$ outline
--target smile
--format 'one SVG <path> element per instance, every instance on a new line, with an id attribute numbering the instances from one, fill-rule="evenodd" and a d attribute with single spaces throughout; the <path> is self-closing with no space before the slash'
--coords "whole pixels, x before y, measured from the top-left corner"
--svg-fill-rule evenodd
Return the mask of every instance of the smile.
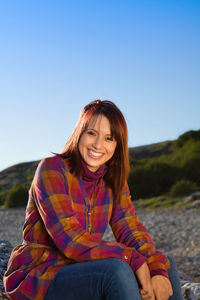
<path id="1" fill-rule="evenodd" d="M 101 153 L 97 153 L 91 150 L 88 151 L 88 152 L 90 156 L 92 156 L 98 158 L 104 155 Z"/>

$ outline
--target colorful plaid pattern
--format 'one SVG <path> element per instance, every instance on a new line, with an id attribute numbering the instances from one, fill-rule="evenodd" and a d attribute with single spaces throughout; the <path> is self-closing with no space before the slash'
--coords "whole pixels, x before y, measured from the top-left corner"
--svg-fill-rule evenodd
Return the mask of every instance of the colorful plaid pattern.
<path id="1" fill-rule="evenodd" d="M 24 243 L 13 250 L 8 264 L 8 268 L 4 278 L 4 283 L 7 293 L 11 299 L 18 300 L 32 299 L 37 300 L 42 300 L 46 292 L 51 281 L 60 268 L 68 264 L 90 260 L 109 258 L 113 257 L 122 259 L 129 264 L 134 252 L 138 252 L 146 257 L 152 275 L 159 274 L 166 275 L 166 271 L 169 267 L 169 263 L 165 256 L 161 253 L 156 251 L 153 242 L 146 229 L 139 221 L 130 198 L 128 185 L 124 191 L 120 203 L 116 204 L 113 200 L 111 190 L 106 187 L 102 179 L 97 190 L 90 199 L 85 194 L 82 179 L 74 176 L 70 173 L 66 161 L 57 156 L 53 156 L 42 160 L 38 166 L 36 173 L 29 192 L 29 199 L 26 211 L 25 223 L 23 229 L 23 235 Z M 115 235 L 117 242 L 104 241 L 102 237 L 109 223 Z"/>

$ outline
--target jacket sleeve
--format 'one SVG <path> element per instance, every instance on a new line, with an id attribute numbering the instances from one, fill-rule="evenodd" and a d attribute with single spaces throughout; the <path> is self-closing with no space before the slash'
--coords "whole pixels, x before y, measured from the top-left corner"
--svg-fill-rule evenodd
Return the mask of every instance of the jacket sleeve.
<path id="1" fill-rule="evenodd" d="M 151 276 L 158 275 L 163 275 L 168 277 L 167 268 L 168 270 L 170 266 L 169 261 L 163 253 L 156 251 L 155 246 L 150 235 L 149 235 L 145 226 L 140 222 L 135 210 L 134 206 L 131 201 L 131 199 L 127 183 L 119 203 L 114 205 L 113 212 L 111 217 L 110 224 L 116 239 L 118 242 L 122 243 L 128 247 L 133 247 L 142 255 L 146 257 L 147 261 L 150 271 Z"/>
<path id="2" fill-rule="evenodd" d="M 107 258 L 119 258 L 125 261 L 129 264 L 134 250 L 132 248 L 117 242 L 113 242 L 105 241 L 98 236 L 92 235 L 84 229 L 77 219 L 76 214 L 72 207 L 71 196 L 68 191 L 68 185 L 65 174 L 64 168 L 60 159 L 56 156 L 43 159 L 38 166 L 32 185 L 32 195 L 35 200 L 36 205 L 44 224 L 46 230 L 51 237 L 56 246 L 67 258 L 77 262 Z"/>

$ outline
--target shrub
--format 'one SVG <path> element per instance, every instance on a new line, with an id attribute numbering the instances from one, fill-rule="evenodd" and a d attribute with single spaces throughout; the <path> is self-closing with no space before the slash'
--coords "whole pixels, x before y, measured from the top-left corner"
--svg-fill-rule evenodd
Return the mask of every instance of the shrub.
<path id="1" fill-rule="evenodd" d="M 173 197 L 186 196 L 195 191 L 198 190 L 198 187 L 196 183 L 192 181 L 183 179 L 179 181 L 178 181 L 171 187 L 169 195 Z"/>
<path id="2" fill-rule="evenodd" d="M 150 192 L 150 196 L 157 196 L 162 195 L 162 194 L 167 192 L 177 177 L 177 168 L 167 163 L 158 161 L 154 160 L 147 164 L 148 175 L 148 179 L 151 193 Z"/>
<path id="3" fill-rule="evenodd" d="M 176 181 L 178 176 L 178 168 L 172 165 L 156 160 L 150 159 L 145 165 L 137 166 L 131 166 L 131 169 L 128 181 L 129 186 L 131 194 L 134 199 L 147 198 L 161 195 L 168 192 L 174 181 Z"/>
<path id="4" fill-rule="evenodd" d="M 9 208 L 14 207 L 26 206 L 28 198 L 28 189 L 21 184 L 15 184 L 9 191 L 6 198 L 5 203 L 4 202 L 5 207 Z"/>
<path id="5" fill-rule="evenodd" d="M 129 188 L 130 188 L 130 192 L 133 198 L 136 199 L 142 198 L 148 195 L 149 189 L 148 181 L 146 177 L 147 177 L 146 167 L 144 166 L 134 166 L 136 167 L 131 167 L 131 168 L 128 180 Z"/>
<path id="6" fill-rule="evenodd" d="M 175 145 L 179 148 L 183 146 L 188 140 L 199 141 L 200 141 L 200 130 L 194 131 L 196 130 L 191 130 L 187 132 L 186 132 L 180 136 L 179 137 L 175 142 Z"/>
<path id="7" fill-rule="evenodd" d="M 194 154 L 187 158 L 188 159 L 184 161 L 182 167 L 182 174 L 184 178 L 197 183 L 199 186 L 200 184 L 200 155 L 196 154 Z"/>

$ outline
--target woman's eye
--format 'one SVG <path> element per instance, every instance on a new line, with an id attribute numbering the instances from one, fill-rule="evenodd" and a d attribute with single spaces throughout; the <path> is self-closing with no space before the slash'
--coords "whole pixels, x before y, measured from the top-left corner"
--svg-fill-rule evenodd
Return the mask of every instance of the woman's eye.
<path id="1" fill-rule="evenodd" d="M 89 130 L 88 129 L 87 134 L 91 135 L 95 135 L 95 132 Z"/>
<path id="2" fill-rule="evenodd" d="M 115 140 L 112 138 L 114 137 L 107 137 L 106 140 L 111 141 Z"/>

